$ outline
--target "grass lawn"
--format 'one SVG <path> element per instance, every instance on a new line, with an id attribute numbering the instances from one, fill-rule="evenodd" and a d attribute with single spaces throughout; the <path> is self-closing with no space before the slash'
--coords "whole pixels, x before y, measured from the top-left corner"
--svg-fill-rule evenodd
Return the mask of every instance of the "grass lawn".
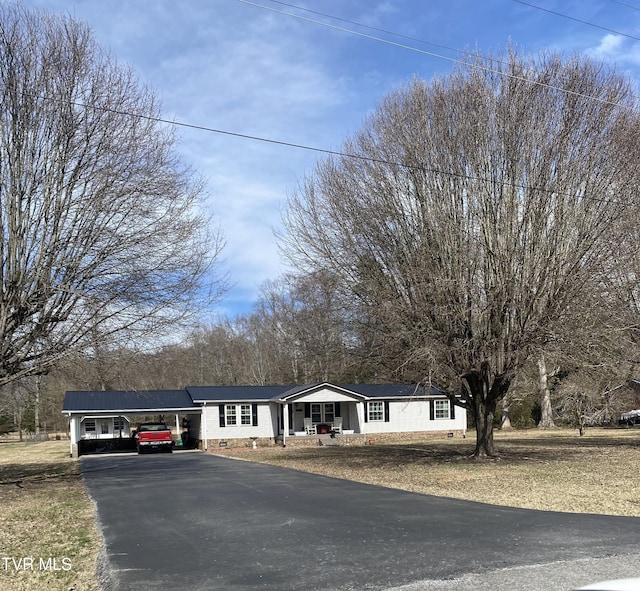
<path id="1" fill-rule="evenodd" d="M 418 492 L 513 506 L 550 510 L 640 516 L 640 429 L 590 429 L 583 438 L 569 430 L 496 432 L 496 447 L 501 459 L 479 463 L 468 459 L 474 447 L 473 433 L 468 439 L 423 441 L 357 446 L 298 448 L 266 448 L 218 451 L 223 455 Z M 94 508 L 82 485 L 78 461 L 68 458 L 68 442 L 55 441 L 35 444 L 0 443 L 0 590 L 25 591 L 45 589 L 59 591 L 97 591 L 96 564 L 101 542 L 94 520 Z"/>
<path id="2" fill-rule="evenodd" d="M 79 462 L 69 458 L 69 441 L 52 441 L 39 443 L 0 442 L 0 589 L 15 591 L 39 590 L 92 591 L 99 589 L 95 574 L 97 557 L 100 547 L 100 537 L 95 525 L 93 505 L 86 493 L 79 476 Z"/>
<path id="3" fill-rule="evenodd" d="M 222 455 L 416 492 L 510 506 L 555 511 L 640 516 L 640 428 L 630 429 L 588 429 L 585 436 L 579 437 L 576 430 L 535 430 L 496 432 L 495 439 L 499 460 L 477 462 L 468 458 L 476 445 L 473 432 L 465 439 L 447 439 L 397 444 L 377 444 L 358 447 L 264 448 L 242 450 L 216 451 Z"/>

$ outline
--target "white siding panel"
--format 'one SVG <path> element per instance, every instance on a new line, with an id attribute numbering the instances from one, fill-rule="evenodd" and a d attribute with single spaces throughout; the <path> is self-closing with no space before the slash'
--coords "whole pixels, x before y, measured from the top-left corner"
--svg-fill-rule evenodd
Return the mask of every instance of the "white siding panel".
<path id="1" fill-rule="evenodd" d="M 224 427 L 220 427 L 219 414 L 219 406 L 216 404 L 206 405 L 206 434 L 208 439 L 235 439 L 255 437 L 273 437 L 274 435 L 270 406 L 268 403 L 259 403 L 257 408 L 258 418 L 258 426 L 246 425 L 228 425 Z M 238 409 L 237 421 L 240 422 L 240 414 Z M 236 404 L 238 407 L 241 403 Z"/>
<path id="2" fill-rule="evenodd" d="M 365 425 L 366 433 L 408 432 L 431 431 L 448 431 L 466 429 L 466 410 L 457 406 L 455 410 L 455 420 L 448 419 L 430 420 L 429 400 L 412 400 L 410 401 L 389 401 L 389 421 L 368 421 Z"/>

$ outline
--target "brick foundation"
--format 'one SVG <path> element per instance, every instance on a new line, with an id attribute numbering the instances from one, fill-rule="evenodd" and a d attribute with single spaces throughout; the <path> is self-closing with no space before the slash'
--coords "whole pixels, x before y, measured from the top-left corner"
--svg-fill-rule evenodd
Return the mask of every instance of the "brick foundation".
<path id="1" fill-rule="evenodd" d="M 286 441 L 286 447 L 338 446 L 343 445 L 368 445 L 387 443 L 396 443 L 453 438 L 463 438 L 466 433 L 462 430 L 455 430 L 451 431 L 436 431 L 359 434 L 337 434 L 332 438 L 330 434 L 301 436 L 287 436 Z M 230 438 L 228 439 L 207 439 L 207 448 L 212 451 L 217 449 L 232 448 L 252 448 L 254 440 L 249 438 Z M 270 447 L 283 445 L 282 436 L 271 438 L 261 437 L 255 439 L 256 447 Z"/>

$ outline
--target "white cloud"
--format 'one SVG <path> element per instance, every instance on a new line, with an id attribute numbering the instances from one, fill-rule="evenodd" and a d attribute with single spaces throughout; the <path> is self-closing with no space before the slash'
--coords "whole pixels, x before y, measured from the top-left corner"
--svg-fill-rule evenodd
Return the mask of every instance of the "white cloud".
<path id="1" fill-rule="evenodd" d="M 618 53 L 622 47 L 624 40 L 622 36 L 613 34 L 607 34 L 602 38 L 598 47 L 593 50 L 593 54 L 605 57 L 610 57 Z"/>

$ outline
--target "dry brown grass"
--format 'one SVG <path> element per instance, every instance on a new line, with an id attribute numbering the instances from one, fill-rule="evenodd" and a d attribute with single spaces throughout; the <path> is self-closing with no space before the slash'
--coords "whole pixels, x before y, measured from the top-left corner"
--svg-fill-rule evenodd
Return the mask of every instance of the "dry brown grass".
<path id="1" fill-rule="evenodd" d="M 585 436 L 579 437 L 576 431 L 561 430 L 543 431 L 533 430 L 496 433 L 496 447 L 501 459 L 477 463 L 469 457 L 474 447 L 473 433 L 465 440 L 435 440 L 396 444 L 370 445 L 361 447 L 261 448 L 257 450 L 228 450 L 224 455 L 367 483 L 422 493 L 510 506 L 555 511 L 640 516 L 640 429 L 590 429 Z"/>
<path id="2" fill-rule="evenodd" d="M 96 579 L 96 563 L 100 545 L 100 538 L 95 523 L 94 508 L 80 480 L 78 462 L 69 458 L 69 442 L 55 441 L 35 444 L 0 443 L 0 589 L 19 591 L 46 589 L 65 591 L 92 591 L 99 588 Z"/>

